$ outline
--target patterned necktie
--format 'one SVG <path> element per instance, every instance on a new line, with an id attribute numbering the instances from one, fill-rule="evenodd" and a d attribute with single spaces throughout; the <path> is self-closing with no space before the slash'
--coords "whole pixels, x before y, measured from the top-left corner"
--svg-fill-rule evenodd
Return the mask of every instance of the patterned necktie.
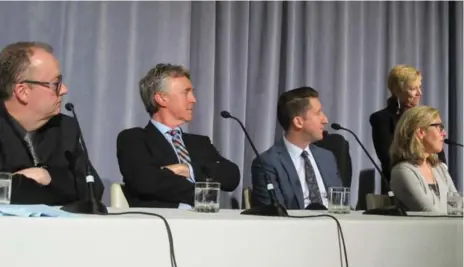
<path id="1" fill-rule="evenodd" d="M 33 160 L 35 167 L 39 163 L 39 159 L 36 153 L 33 143 L 32 138 L 32 134 L 29 132 L 25 134 L 24 140 L 28 148 Z"/>
<path id="2" fill-rule="evenodd" d="M 180 132 L 177 130 L 172 130 L 168 132 L 172 137 L 172 141 L 175 148 L 177 154 L 179 158 L 181 163 L 191 164 L 191 160 L 189 154 L 187 150 L 183 144 L 181 139 Z"/>
<path id="3" fill-rule="evenodd" d="M 309 192 L 309 199 L 311 203 L 318 203 L 323 204 L 320 191 L 318 186 L 315 172 L 313 167 L 308 157 L 308 153 L 307 151 L 303 151 L 301 155 L 303 157 L 305 164 L 305 177 Z"/>

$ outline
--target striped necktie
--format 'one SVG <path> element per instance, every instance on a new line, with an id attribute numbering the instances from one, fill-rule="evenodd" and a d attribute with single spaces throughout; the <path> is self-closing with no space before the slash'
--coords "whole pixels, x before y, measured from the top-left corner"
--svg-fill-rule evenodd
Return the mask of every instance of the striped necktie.
<path id="1" fill-rule="evenodd" d="M 181 163 L 191 164 L 191 160 L 189 154 L 182 141 L 181 136 L 179 130 L 172 130 L 168 132 L 172 137 L 172 142 L 175 148 L 177 154 L 179 158 Z"/>

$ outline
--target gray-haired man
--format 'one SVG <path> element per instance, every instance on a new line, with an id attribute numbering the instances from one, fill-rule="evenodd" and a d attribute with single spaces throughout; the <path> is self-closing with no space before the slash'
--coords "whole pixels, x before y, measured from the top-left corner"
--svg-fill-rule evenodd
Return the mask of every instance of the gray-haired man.
<path id="1" fill-rule="evenodd" d="M 240 174 L 237 165 L 222 157 L 215 148 L 208 137 L 198 135 L 183 133 L 180 128 L 182 124 L 191 120 L 196 100 L 188 71 L 181 66 L 166 64 L 158 64 L 141 79 L 139 86 L 142 100 L 151 119 L 145 128 L 133 128 L 122 131 L 119 135 L 117 141 L 117 154 L 120 170 L 123 176 L 127 197 L 131 206 L 136 207 L 156 207 L 177 208 L 190 207 L 194 203 L 194 181 L 205 181 L 207 177 L 221 183 L 221 189 L 225 191 L 234 191 L 240 182 Z"/>

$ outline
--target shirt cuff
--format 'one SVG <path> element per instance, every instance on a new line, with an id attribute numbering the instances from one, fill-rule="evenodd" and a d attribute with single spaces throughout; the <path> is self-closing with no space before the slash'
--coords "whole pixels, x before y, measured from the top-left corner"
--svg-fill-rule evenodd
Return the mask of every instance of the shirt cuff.
<path id="1" fill-rule="evenodd" d="M 195 180 L 193 168 L 191 164 L 187 163 L 186 163 L 189 169 L 189 175 L 190 175 L 188 179 L 190 182 L 195 183 Z"/>

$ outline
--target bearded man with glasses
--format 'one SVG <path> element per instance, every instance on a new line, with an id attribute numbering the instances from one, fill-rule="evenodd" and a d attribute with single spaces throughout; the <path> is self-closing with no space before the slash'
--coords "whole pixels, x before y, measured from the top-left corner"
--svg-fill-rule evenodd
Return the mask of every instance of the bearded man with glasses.
<path id="1" fill-rule="evenodd" d="M 62 97 L 69 92 L 66 85 L 62 83 L 62 76 L 59 62 L 54 56 L 52 47 L 48 44 L 36 42 L 19 42 L 6 46 L 0 53 L 0 172 L 13 172 L 11 196 L 11 204 L 31 204 L 64 205 L 85 199 L 87 195 L 86 174 L 86 159 L 79 142 L 78 128 L 73 119 L 61 113 Z M 95 180 L 96 197 L 100 200 L 103 193 L 103 185 L 94 168 L 90 164 Z"/>

